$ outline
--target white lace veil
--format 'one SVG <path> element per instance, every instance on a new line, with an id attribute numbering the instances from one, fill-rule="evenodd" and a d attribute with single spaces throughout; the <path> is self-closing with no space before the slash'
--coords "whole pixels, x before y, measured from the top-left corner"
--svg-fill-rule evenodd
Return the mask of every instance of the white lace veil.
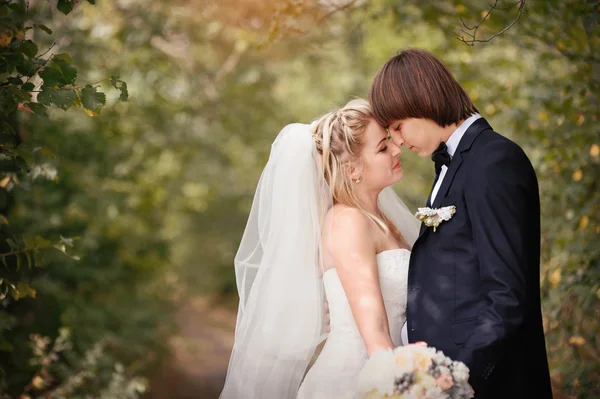
<path id="1" fill-rule="evenodd" d="M 273 143 L 269 160 L 260 178 L 245 231 L 235 259 L 236 280 L 240 299 L 233 350 L 221 399 L 295 399 L 301 382 L 317 346 L 326 336 L 324 329 L 325 296 L 322 280 L 323 269 L 321 258 L 321 229 L 323 218 L 332 204 L 332 196 L 321 171 L 320 160 L 313 138 L 311 124 L 290 124 L 282 130 Z M 399 229 L 411 246 L 417 238 L 419 222 L 403 204 L 391 188 L 386 188 L 379 197 L 381 209 Z"/>

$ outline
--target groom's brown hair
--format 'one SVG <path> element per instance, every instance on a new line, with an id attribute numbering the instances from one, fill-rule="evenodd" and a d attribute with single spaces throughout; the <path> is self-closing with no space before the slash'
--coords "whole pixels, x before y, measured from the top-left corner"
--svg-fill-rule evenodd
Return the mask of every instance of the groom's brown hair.
<path id="1" fill-rule="evenodd" d="M 458 122 L 478 112 L 472 101 L 444 64 L 431 53 L 418 49 L 406 49 L 393 57 L 383 65 L 376 75 L 369 91 L 369 98 L 376 120 L 387 129 L 392 121 L 410 118 L 422 118 L 432 120 L 442 127 Z"/>

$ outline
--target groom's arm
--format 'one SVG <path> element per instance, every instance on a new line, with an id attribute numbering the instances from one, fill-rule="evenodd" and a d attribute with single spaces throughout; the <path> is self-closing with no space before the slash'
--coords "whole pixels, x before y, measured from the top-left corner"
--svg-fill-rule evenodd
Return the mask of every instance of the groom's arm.
<path id="1" fill-rule="evenodd" d="M 478 258 L 485 306 L 478 318 L 477 325 L 465 344 L 458 358 L 469 366 L 473 376 L 487 378 L 505 350 L 508 340 L 523 324 L 529 308 L 529 291 L 531 263 L 539 249 L 539 199 L 537 181 L 534 170 L 524 152 L 515 144 L 506 140 L 491 142 L 473 154 L 475 165 L 470 168 L 465 191 L 465 198 Z"/>

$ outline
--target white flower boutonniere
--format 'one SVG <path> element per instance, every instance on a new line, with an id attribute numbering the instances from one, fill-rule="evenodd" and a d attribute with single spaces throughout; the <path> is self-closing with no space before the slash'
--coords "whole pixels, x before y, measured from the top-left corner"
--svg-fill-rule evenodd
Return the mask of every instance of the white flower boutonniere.
<path id="1" fill-rule="evenodd" d="M 426 226 L 433 227 L 433 231 L 435 232 L 437 228 L 441 223 L 445 221 L 449 221 L 456 212 L 456 206 L 455 205 L 439 208 L 434 208 L 434 209 L 426 207 L 418 208 L 418 211 L 415 215 L 418 219 L 422 221 Z"/>

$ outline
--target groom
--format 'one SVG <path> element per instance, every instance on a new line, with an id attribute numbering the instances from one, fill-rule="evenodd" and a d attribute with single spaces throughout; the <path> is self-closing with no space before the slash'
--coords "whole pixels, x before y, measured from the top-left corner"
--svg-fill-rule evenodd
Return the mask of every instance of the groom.
<path id="1" fill-rule="evenodd" d="M 390 59 L 375 76 L 369 96 L 377 121 L 388 129 L 394 142 L 434 161 L 436 176 L 427 205 L 431 208 L 455 206 L 457 211 L 450 220 L 441 223 L 436 229 L 423 225 L 412 252 L 408 278 L 407 322 L 403 327 L 403 342 L 425 341 L 455 360 L 463 361 L 470 369 L 476 399 L 543 399 L 552 397 L 542 321 L 540 298 L 540 209 L 537 178 L 529 159 L 518 145 L 497 133 L 478 113 L 470 98 L 442 62 L 428 52 L 410 48 Z"/>

